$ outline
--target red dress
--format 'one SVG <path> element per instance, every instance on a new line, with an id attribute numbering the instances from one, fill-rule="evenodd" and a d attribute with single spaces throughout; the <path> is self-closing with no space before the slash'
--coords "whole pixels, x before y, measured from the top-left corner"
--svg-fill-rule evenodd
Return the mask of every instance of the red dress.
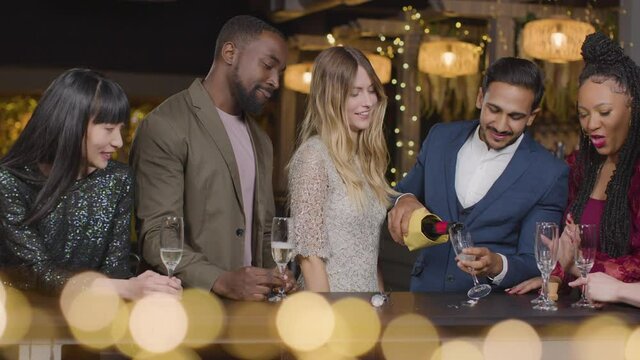
<path id="1" fill-rule="evenodd" d="M 597 251 L 595 262 L 591 272 L 603 272 L 620 280 L 626 282 L 640 282 L 640 161 L 635 166 L 628 193 L 628 197 L 630 213 L 630 246 L 628 254 L 615 258 L 613 258 L 603 252 Z M 589 199 L 583 211 L 582 218 L 582 223 L 590 223 L 599 224 L 603 213 L 606 200 Z M 566 159 L 570 167 L 569 184 L 569 203 L 571 205 L 577 194 L 579 185 L 582 178 L 576 163 L 576 158 L 573 154 Z M 554 275 L 562 275 L 560 269 L 556 269 Z"/>

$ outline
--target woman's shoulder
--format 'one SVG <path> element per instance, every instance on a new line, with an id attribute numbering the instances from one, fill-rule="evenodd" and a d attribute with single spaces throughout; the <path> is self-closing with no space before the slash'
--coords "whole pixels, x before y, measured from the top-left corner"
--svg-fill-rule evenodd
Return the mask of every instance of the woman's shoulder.
<path id="1" fill-rule="evenodd" d="M 4 166 L 0 166 L 0 188 L 5 189 L 14 189 L 22 187 L 27 185 L 23 179 L 19 176 L 17 171 L 13 169 L 8 168 Z"/>
<path id="2" fill-rule="evenodd" d="M 312 160 L 316 160 L 325 159 L 328 154 L 328 150 L 326 146 L 322 140 L 319 136 L 315 135 L 302 142 L 298 148 L 295 153 L 295 157 L 299 159 L 307 161 Z"/>
<path id="3" fill-rule="evenodd" d="M 132 168 L 126 164 L 115 160 L 110 160 L 105 168 L 98 170 L 95 179 L 99 181 L 99 179 L 107 178 L 115 180 L 115 182 L 121 184 L 125 184 L 125 186 L 129 186 L 133 184 L 134 177 Z"/>

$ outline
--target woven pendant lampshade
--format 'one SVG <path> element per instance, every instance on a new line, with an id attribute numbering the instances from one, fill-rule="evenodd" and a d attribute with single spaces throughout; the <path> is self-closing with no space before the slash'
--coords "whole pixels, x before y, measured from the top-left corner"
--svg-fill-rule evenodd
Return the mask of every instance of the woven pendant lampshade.
<path id="1" fill-rule="evenodd" d="M 420 71 L 449 78 L 477 73 L 480 54 L 480 49 L 475 45 L 457 40 L 437 40 L 422 43 L 419 50 L 418 59 L 418 67 Z"/>
<path id="2" fill-rule="evenodd" d="M 524 50 L 529 56 L 555 63 L 565 63 L 571 61 L 582 60 L 580 49 L 587 35 L 595 32 L 595 28 L 591 24 L 566 18 L 548 18 L 550 19 L 535 20 L 527 23 L 523 30 L 523 46 Z"/>
<path id="3" fill-rule="evenodd" d="M 310 90 L 310 86 L 312 75 L 312 67 L 313 63 L 308 62 L 298 64 L 288 65 L 285 71 L 284 78 L 285 87 L 291 90 L 303 93 L 308 94 Z M 370 53 L 365 53 L 380 80 L 383 84 L 388 83 L 391 79 L 391 68 L 392 70 L 391 60 L 387 57 Z"/>

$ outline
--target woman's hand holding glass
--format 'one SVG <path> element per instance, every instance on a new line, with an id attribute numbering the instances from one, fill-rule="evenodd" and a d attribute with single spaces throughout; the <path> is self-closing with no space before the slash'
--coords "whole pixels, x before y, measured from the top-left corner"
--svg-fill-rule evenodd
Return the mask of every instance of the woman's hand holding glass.
<path id="1" fill-rule="evenodd" d="M 593 224 L 580 224 L 576 226 L 576 232 L 577 242 L 574 248 L 574 258 L 575 266 L 580 272 L 581 278 L 586 279 L 588 274 L 593 266 L 594 265 L 597 246 L 598 227 Z M 581 299 L 572 305 L 572 307 L 595 308 L 595 304 L 589 299 L 587 297 L 587 285 L 586 280 L 582 290 Z"/>

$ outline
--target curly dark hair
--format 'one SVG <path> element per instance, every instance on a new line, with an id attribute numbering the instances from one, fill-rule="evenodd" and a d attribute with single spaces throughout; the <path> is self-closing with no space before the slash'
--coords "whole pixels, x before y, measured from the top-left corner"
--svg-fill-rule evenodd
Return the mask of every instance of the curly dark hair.
<path id="1" fill-rule="evenodd" d="M 587 81 L 601 83 L 607 80 L 614 80 L 621 91 L 630 97 L 631 107 L 631 119 L 629 132 L 625 141 L 619 152 L 619 158 L 614 172 L 606 188 L 607 199 L 600 225 L 600 249 L 612 257 L 618 257 L 629 253 L 630 217 L 628 191 L 640 151 L 640 71 L 637 64 L 625 54 L 619 45 L 603 33 L 597 32 L 586 37 L 582 50 L 585 66 L 579 78 L 580 87 Z M 577 171 L 581 181 L 575 198 L 569 209 L 576 222 L 580 221 L 585 205 L 596 183 L 600 169 L 606 157 L 598 153 L 588 137 L 582 137 L 577 160 Z"/>

